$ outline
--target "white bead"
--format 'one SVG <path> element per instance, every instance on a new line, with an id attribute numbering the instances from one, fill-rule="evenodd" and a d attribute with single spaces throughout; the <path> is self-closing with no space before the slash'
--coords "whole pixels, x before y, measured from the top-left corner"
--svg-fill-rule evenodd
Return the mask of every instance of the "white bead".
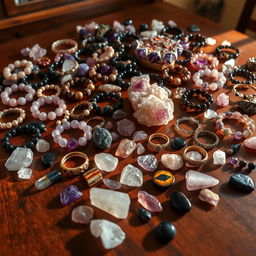
<path id="1" fill-rule="evenodd" d="M 24 97 L 20 97 L 18 100 L 18 104 L 21 105 L 25 105 L 26 103 L 26 99 Z"/>
<path id="2" fill-rule="evenodd" d="M 14 63 L 14 65 L 17 69 L 18 68 L 21 66 L 21 62 L 18 60 L 17 59 Z"/>
<path id="3" fill-rule="evenodd" d="M 78 144 L 81 146 L 85 146 L 87 143 L 87 139 L 84 137 L 80 137 L 78 140 Z"/>
<path id="4" fill-rule="evenodd" d="M 55 120 L 56 119 L 56 115 L 55 112 L 51 111 L 48 113 L 48 119 L 51 120 Z"/>
<path id="5" fill-rule="evenodd" d="M 30 93 L 29 93 L 25 95 L 25 99 L 29 102 L 33 100 L 33 95 Z"/>
<path id="6" fill-rule="evenodd" d="M 57 124 L 56 129 L 60 131 L 61 134 L 64 130 L 64 127 L 62 125 L 58 125 Z"/>
<path id="7" fill-rule="evenodd" d="M 71 123 L 71 127 L 74 129 L 78 128 L 78 126 L 79 122 L 76 120 L 72 120 Z"/>
<path id="8" fill-rule="evenodd" d="M 207 68 L 204 70 L 204 74 L 207 76 L 210 76 L 211 72 L 211 70 Z"/>
<path id="9" fill-rule="evenodd" d="M 24 91 L 25 85 L 24 83 L 21 83 L 17 86 L 20 88 L 18 89 L 22 91 L 23 89 Z"/>
<path id="10" fill-rule="evenodd" d="M 197 86 L 201 86 L 203 84 L 203 80 L 201 79 L 199 79 L 195 82 Z"/>
<path id="11" fill-rule="evenodd" d="M 56 115 L 58 116 L 62 116 L 63 114 L 63 110 L 61 108 L 57 108 L 55 111 Z"/>
<path id="12" fill-rule="evenodd" d="M 47 96 L 46 98 L 45 96 L 45 102 L 48 104 L 52 104 L 53 102 L 53 100 L 51 96 Z"/>
<path id="13" fill-rule="evenodd" d="M 87 123 L 83 121 L 81 121 L 81 123 L 80 121 L 78 125 L 79 129 L 82 129 L 83 130 L 86 125 L 87 127 Z"/>
<path id="14" fill-rule="evenodd" d="M 13 98 L 9 100 L 9 104 L 12 108 L 13 107 L 17 106 L 17 100 Z"/>
<path id="15" fill-rule="evenodd" d="M 59 143 L 60 147 L 64 148 L 65 146 L 66 148 L 68 141 L 67 143 L 67 139 L 63 138 L 61 138 L 60 140 L 59 138 Z"/>
<path id="16" fill-rule="evenodd" d="M 6 87 L 5 90 L 8 94 L 11 94 L 12 93 L 12 89 L 10 87 Z"/>
<path id="17" fill-rule="evenodd" d="M 48 120 L 47 119 L 47 114 L 45 112 L 41 112 L 39 115 L 39 119 L 42 121 Z"/>
<path id="18" fill-rule="evenodd" d="M 64 121 L 62 124 L 65 130 L 66 130 L 70 129 L 70 125 L 71 126 L 69 121 Z"/>
<path id="19" fill-rule="evenodd" d="M 1 98 L 3 99 L 4 98 L 9 97 L 9 94 L 5 91 L 4 90 L 1 94 Z"/>
<path id="20" fill-rule="evenodd" d="M 39 116 L 40 112 L 38 111 L 34 111 L 33 110 L 32 115 L 34 118 L 39 118 Z"/>
<path id="21" fill-rule="evenodd" d="M 12 84 L 11 86 L 12 92 L 14 92 L 18 91 L 18 85 L 16 84 Z"/>
<path id="22" fill-rule="evenodd" d="M 53 129 L 52 136 L 53 137 L 60 135 L 60 131 L 55 129 L 54 131 Z"/>

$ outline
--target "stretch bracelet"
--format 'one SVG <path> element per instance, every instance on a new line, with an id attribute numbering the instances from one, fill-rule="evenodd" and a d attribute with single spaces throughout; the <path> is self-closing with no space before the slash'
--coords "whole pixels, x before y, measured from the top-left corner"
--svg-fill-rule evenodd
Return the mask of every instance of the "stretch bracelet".
<path id="1" fill-rule="evenodd" d="M 253 84 L 254 80 L 256 79 L 254 74 L 248 70 L 239 68 L 235 68 L 233 71 L 228 74 L 228 79 L 232 82 L 230 83 L 237 84 L 245 84 L 249 85 Z M 238 80 L 234 78 L 236 76 L 243 77 L 247 79 L 246 81 Z"/>
<path id="2" fill-rule="evenodd" d="M 178 58 L 179 59 L 176 59 L 175 63 L 181 65 L 185 65 L 189 62 L 190 62 L 192 56 L 192 52 L 188 50 L 183 50 L 181 54 Z"/>
<path id="3" fill-rule="evenodd" d="M 215 147 L 219 144 L 219 138 L 216 134 L 212 132 L 207 130 L 203 130 L 197 129 L 194 134 L 194 140 L 196 144 L 202 148 L 206 149 L 207 150 L 213 149 Z M 200 136 L 201 137 L 204 136 L 210 137 L 215 140 L 214 141 L 213 143 L 204 143 L 199 140 Z"/>
<path id="4" fill-rule="evenodd" d="M 0 120 L 0 128 L 3 129 L 11 129 L 13 127 L 17 126 L 23 122 L 26 116 L 26 111 L 20 108 L 9 108 L 0 112 L 0 119 L 9 114 L 14 113 L 18 113 L 19 115 L 19 117 L 17 119 L 10 122 L 1 122 Z"/>
<path id="5" fill-rule="evenodd" d="M 212 55 L 211 54 L 201 53 L 197 53 L 192 56 L 190 61 L 190 65 L 193 70 L 199 70 L 208 68 L 209 69 L 215 69 L 218 67 L 219 63 L 218 59 Z"/>
<path id="6" fill-rule="evenodd" d="M 129 70 L 134 69 L 138 64 L 137 58 L 136 57 L 123 54 L 123 55 L 117 57 L 113 57 L 110 61 L 110 64 L 118 69 L 118 71 Z"/>
<path id="7" fill-rule="evenodd" d="M 98 49 L 101 49 L 108 45 L 108 42 L 106 38 L 101 36 L 90 36 L 86 38 L 82 41 L 82 47 L 85 48 L 86 51 L 90 52 L 94 52 Z"/>
<path id="8" fill-rule="evenodd" d="M 181 39 L 181 38 L 184 34 L 183 30 L 180 28 L 176 26 L 171 26 L 167 25 L 169 26 L 164 27 L 162 31 L 161 30 L 161 34 L 169 36 L 170 38 L 176 40 Z"/>
<path id="9" fill-rule="evenodd" d="M 98 81 L 102 80 L 104 83 L 109 82 L 115 82 L 117 78 L 118 72 L 118 71 L 116 68 L 105 63 L 100 63 L 90 68 L 88 73 L 90 78 L 94 80 L 94 81 Z"/>
<path id="10" fill-rule="evenodd" d="M 241 87 L 244 88 L 254 88 L 252 89 L 256 90 L 256 87 L 255 87 L 251 85 L 240 84 L 236 84 L 233 88 L 233 90 L 232 90 L 235 96 L 237 96 L 245 100 L 252 100 L 256 98 L 256 93 L 254 94 L 249 95 L 241 94 L 243 93 L 237 91 L 237 88 Z"/>
<path id="11" fill-rule="evenodd" d="M 206 37 L 200 34 L 196 34 L 192 33 L 188 35 L 187 34 L 186 41 L 189 42 L 189 48 L 192 50 L 194 50 L 202 47 L 206 45 Z"/>
<path id="12" fill-rule="evenodd" d="M 103 49 L 99 49 L 95 52 L 92 55 L 92 59 L 97 63 L 107 63 L 113 56 L 114 58 L 115 53 L 115 49 L 114 51 L 113 47 L 109 46 L 105 46 Z"/>
<path id="13" fill-rule="evenodd" d="M 93 109 L 93 104 L 90 102 L 86 101 L 78 104 L 74 107 L 73 108 L 70 112 L 70 116 L 74 119 L 80 120 L 90 115 L 90 114 Z M 74 113 L 80 108 L 81 108 L 85 107 L 87 108 L 82 111 L 77 114 Z"/>
<path id="14" fill-rule="evenodd" d="M 35 89 L 41 88 L 43 86 L 47 85 L 47 84 L 49 80 L 49 76 L 44 72 L 40 72 L 42 71 L 36 73 L 31 73 L 30 75 L 26 76 L 20 80 L 20 82 L 25 84 L 26 85 L 30 85 Z M 40 81 L 38 82 L 31 82 L 35 80 L 37 79 Z"/>
<path id="15" fill-rule="evenodd" d="M 136 76 L 138 76 L 142 75 L 142 72 L 136 69 L 132 69 L 134 70 L 126 70 L 119 72 L 119 73 L 116 80 L 116 84 L 122 88 L 124 90 L 125 90 L 130 87 L 131 84 L 130 81 L 126 81 L 123 79 L 132 77 Z"/>
<path id="16" fill-rule="evenodd" d="M 239 56 L 241 51 L 237 48 L 236 48 L 233 46 L 221 45 L 216 48 L 214 53 L 218 58 L 226 61 L 227 60 L 231 59 L 235 59 Z"/>
<path id="17" fill-rule="evenodd" d="M 194 118 L 192 117 L 187 117 L 185 116 L 177 120 L 174 126 L 175 129 L 177 133 L 187 136 L 192 136 L 190 135 L 194 134 L 195 130 L 194 129 L 190 130 L 187 130 L 180 128 L 180 124 L 184 122 L 189 122 L 194 123 L 197 127 L 196 129 L 200 128 L 201 126 L 200 122 Z"/>
<path id="18" fill-rule="evenodd" d="M 51 85 L 47 85 L 42 87 L 37 90 L 37 97 L 40 98 L 44 98 L 48 96 L 48 95 L 43 94 L 45 91 L 50 90 L 54 90 L 57 92 L 53 95 L 50 96 L 58 96 L 56 97 L 60 96 L 62 90 L 61 90 L 60 86 L 53 84 L 49 84 Z"/>

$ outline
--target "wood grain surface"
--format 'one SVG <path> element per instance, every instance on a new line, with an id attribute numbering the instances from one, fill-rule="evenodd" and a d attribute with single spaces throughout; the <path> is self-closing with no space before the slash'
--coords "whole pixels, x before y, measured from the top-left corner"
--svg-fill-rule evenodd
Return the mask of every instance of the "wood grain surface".
<path id="1" fill-rule="evenodd" d="M 221 256 L 252 256 L 256 254 L 255 234 L 256 230 L 256 196 L 255 192 L 249 194 L 239 193 L 230 188 L 227 184 L 229 178 L 235 171 L 227 164 L 219 168 L 212 165 L 212 150 L 208 162 L 200 171 L 211 175 L 220 179 L 220 184 L 212 189 L 221 196 L 219 205 L 213 209 L 198 199 L 199 191 L 187 191 L 184 180 L 184 175 L 187 170 L 184 166 L 180 171 L 173 172 L 176 178 L 175 186 L 165 191 L 157 190 L 151 180 L 152 174 L 144 172 L 144 183 L 142 189 L 156 196 L 162 204 L 164 210 L 159 214 L 155 214 L 150 222 L 143 224 L 136 215 L 138 189 L 123 186 L 121 191 L 128 192 L 132 201 L 128 217 L 124 220 L 120 220 L 94 207 L 94 218 L 99 220 L 103 218 L 117 223 L 126 232 L 126 238 L 122 244 L 114 249 L 109 251 L 104 250 L 99 239 L 94 238 L 90 233 L 89 226 L 76 224 L 71 221 L 71 212 L 74 207 L 83 204 L 90 205 L 89 190 L 82 177 L 69 178 L 42 191 L 35 191 L 33 182 L 51 170 L 42 168 L 40 157 L 42 155 L 34 150 L 34 160 L 32 164 L 33 174 L 32 179 L 25 181 L 18 180 L 16 172 L 10 172 L 3 166 L 9 155 L 0 144 L 0 256 L 64 256 L 71 255 L 75 256 L 86 255 L 130 255 Z M 214 37 L 219 45 L 225 39 L 230 41 L 241 50 L 241 55 L 237 61 L 238 65 L 244 64 L 248 58 L 256 55 L 256 42 L 239 32 L 226 30 L 214 23 L 165 3 L 156 3 L 151 5 L 126 10 L 97 18 L 96 22 L 112 24 L 115 19 L 122 21 L 127 18 L 132 18 L 137 26 L 141 23 L 150 23 L 153 18 L 166 22 L 171 19 L 176 21 L 178 25 L 185 29 L 192 24 L 198 25 L 204 35 Z M 72 38 L 77 40 L 75 29 L 76 24 L 85 24 L 88 20 L 78 20 L 68 24 L 59 24 L 58 28 L 34 35 L 0 44 L 1 69 L 14 60 L 23 58 L 19 52 L 23 47 L 32 46 L 37 43 L 49 50 L 51 45 L 55 40 L 63 38 Z M 188 196 L 192 203 L 192 210 L 184 216 L 175 211 L 170 207 L 169 196 L 171 191 L 182 191 Z M 169 220 L 176 226 L 177 234 L 174 240 L 167 244 L 161 244 L 156 239 L 154 229 L 162 220 Z M 136 130 L 144 130 L 150 134 L 157 131 L 165 133 L 171 138 L 176 135 L 172 127 L 176 119 L 187 115 L 180 107 L 180 101 L 174 99 L 175 109 L 174 113 L 175 119 L 166 126 L 147 128 L 136 123 Z M 59 195 L 69 184 L 77 185 L 83 193 L 82 199 L 66 207 L 61 207 Z M 67 150 L 62 149 L 52 142 L 51 133 L 55 126 L 55 122 L 47 122 L 47 132 L 43 134 L 43 138 L 51 142 L 51 150 L 57 154 L 58 158 L 52 170 L 60 169 L 59 162 Z M 220 91 L 213 93 L 214 100 L 220 92 L 226 92 L 231 98 L 231 106 L 222 108 L 213 107 L 220 113 L 229 109 L 236 110 L 236 100 L 231 91 L 232 87 L 228 84 Z M 121 159 L 117 170 L 104 176 L 119 180 L 121 169 L 128 163 L 136 164 L 136 153 L 126 159 Z M 93 159 L 94 154 L 101 152 L 90 142 L 87 147 L 79 149 L 89 155 L 91 168 L 94 164 Z M 213 121 L 204 119 L 203 114 L 188 114 L 197 118 L 210 130 L 214 129 Z M 242 158 L 249 161 L 255 160 L 255 155 L 247 153 L 243 145 L 238 155 Z M 126 93 L 122 93 L 125 100 L 123 109 L 129 113 L 129 119 L 134 120 L 130 104 L 126 98 Z M 235 142 L 225 137 L 221 138 L 221 142 L 218 148 L 224 149 Z M 183 151 L 174 151 L 169 148 L 156 155 L 159 160 L 162 154 L 170 152 L 179 154 Z M 29 109 L 31 104 L 26 104 L 27 113 L 26 123 L 32 120 Z M 119 142 L 115 142 L 107 152 L 114 154 Z M 18 144 L 27 139 L 20 136 L 13 142 Z M 73 102 L 67 101 L 69 110 L 73 107 Z M 213 47 L 206 47 L 205 52 L 212 52 Z M 255 171 L 249 175 L 256 181 Z M 0 110 L 7 108 L 1 102 Z M 1 130 L 0 139 L 5 134 Z M 104 188 L 103 183 L 97 186 Z M 190 138 L 188 145 L 193 143 Z M 165 168 L 160 164 L 159 169 Z M 188 87 L 193 87 L 192 82 Z M 142 144 L 146 147 L 146 141 Z M 147 147 L 146 153 L 150 152 Z"/>

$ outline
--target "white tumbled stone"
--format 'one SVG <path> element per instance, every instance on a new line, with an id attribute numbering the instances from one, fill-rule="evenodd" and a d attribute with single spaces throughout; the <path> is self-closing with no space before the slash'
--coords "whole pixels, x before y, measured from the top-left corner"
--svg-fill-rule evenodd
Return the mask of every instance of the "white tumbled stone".
<path id="1" fill-rule="evenodd" d="M 94 156 L 94 160 L 97 167 L 101 170 L 108 172 L 112 172 L 117 166 L 118 162 L 118 158 L 117 158 L 110 154 L 106 153 L 99 153 Z"/>
<path id="2" fill-rule="evenodd" d="M 141 187 L 143 183 L 143 175 L 142 171 L 138 168 L 130 164 L 127 164 L 123 169 L 121 173 L 120 182 L 122 184 L 135 187 Z"/>

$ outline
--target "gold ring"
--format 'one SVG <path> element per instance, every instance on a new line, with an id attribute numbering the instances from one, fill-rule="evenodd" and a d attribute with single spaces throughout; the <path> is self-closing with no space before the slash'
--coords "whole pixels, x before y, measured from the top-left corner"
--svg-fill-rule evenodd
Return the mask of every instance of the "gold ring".
<path id="1" fill-rule="evenodd" d="M 76 175 L 83 172 L 88 169 L 89 165 L 89 159 L 86 154 L 82 153 L 84 152 L 75 151 L 67 154 L 63 157 L 60 163 L 60 167 L 64 170 L 70 174 L 74 174 Z M 79 157 L 84 159 L 84 163 L 79 166 L 75 167 L 68 167 L 64 164 L 71 158 L 73 157 Z"/>
<path id="2" fill-rule="evenodd" d="M 167 135 L 160 133 L 155 133 L 151 135 L 150 136 L 148 140 L 148 144 L 152 147 L 155 152 L 159 152 L 163 149 L 167 147 L 168 147 L 168 146 L 170 142 L 169 137 Z M 167 143 L 161 144 L 156 144 L 152 142 L 153 137 L 154 138 L 161 138 L 167 141 L 165 142 Z"/>
<path id="3" fill-rule="evenodd" d="M 87 116 L 89 116 L 91 111 L 93 110 L 93 104 L 91 102 L 85 101 L 83 102 L 78 104 L 74 106 L 72 110 L 70 112 L 70 116 L 74 119 L 80 120 Z M 84 110 L 80 113 L 76 114 L 74 112 L 79 108 L 83 108 L 81 107 L 86 107 L 88 108 Z M 87 121 L 88 122 L 90 119 Z"/>
<path id="4" fill-rule="evenodd" d="M 58 54 L 62 53 L 63 54 L 67 53 L 72 54 L 76 52 L 78 48 L 78 46 L 77 42 L 71 39 L 60 39 L 62 40 L 58 40 L 53 43 L 51 48 L 54 53 Z M 57 49 L 61 46 L 63 46 L 64 45 L 70 45 L 71 47 L 67 49 Z"/>
<path id="5" fill-rule="evenodd" d="M 202 165 L 205 164 L 208 159 L 208 153 L 202 148 L 198 146 L 190 146 L 186 148 L 183 153 L 183 159 L 189 164 L 193 166 L 195 166 L 197 167 Z M 203 157 L 203 159 L 199 160 L 194 160 L 188 157 L 187 153 L 191 151 L 196 151 L 200 153 Z"/>

